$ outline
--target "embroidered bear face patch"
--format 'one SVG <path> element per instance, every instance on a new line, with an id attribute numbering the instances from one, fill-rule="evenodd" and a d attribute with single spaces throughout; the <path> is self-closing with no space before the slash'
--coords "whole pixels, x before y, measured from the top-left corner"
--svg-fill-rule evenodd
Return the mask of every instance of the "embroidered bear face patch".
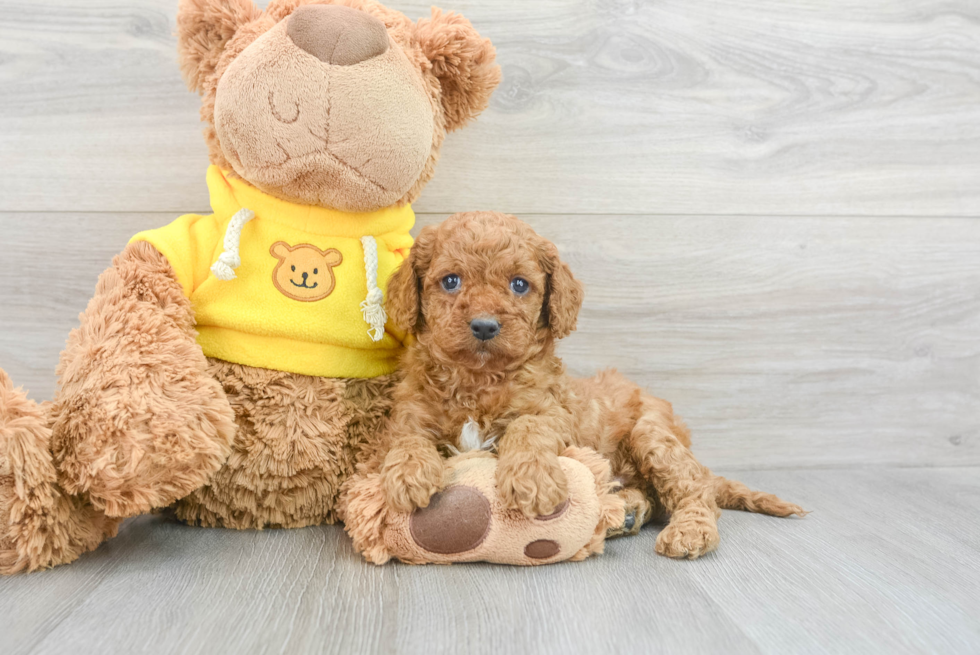
<path id="1" fill-rule="evenodd" d="M 272 245 L 270 252 L 279 261 L 273 272 L 273 281 L 277 289 L 284 295 L 297 301 L 312 302 L 321 300 L 329 296 L 335 288 L 336 281 L 333 268 L 340 265 L 343 260 L 342 254 L 336 249 L 321 250 L 309 244 L 290 246 L 282 240 Z"/>

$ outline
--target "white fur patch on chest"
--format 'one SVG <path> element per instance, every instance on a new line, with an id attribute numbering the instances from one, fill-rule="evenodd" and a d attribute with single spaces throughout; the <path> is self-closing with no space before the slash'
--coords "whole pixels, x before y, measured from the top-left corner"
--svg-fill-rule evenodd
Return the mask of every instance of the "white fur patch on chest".
<path id="1" fill-rule="evenodd" d="M 496 436 L 492 436 L 486 439 L 484 439 L 479 426 L 474 420 L 470 419 L 462 426 L 458 441 L 459 445 L 458 450 L 461 453 L 476 451 L 491 451 L 495 450 Z"/>

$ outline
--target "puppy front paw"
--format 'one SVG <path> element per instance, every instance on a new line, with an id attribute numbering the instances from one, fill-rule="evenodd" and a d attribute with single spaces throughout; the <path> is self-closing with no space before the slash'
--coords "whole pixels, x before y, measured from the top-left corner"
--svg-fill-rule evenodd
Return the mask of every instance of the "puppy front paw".
<path id="1" fill-rule="evenodd" d="M 539 455 L 521 454 L 503 456 L 499 459 L 495 477 L 498 496 L 506 508 L 520 510 L 525 516 L 532 517 L 550 515 L 568 496 L 568 485 L 566 476 L 559 463 L 558 456 L 553 454 Z"/>
<path id="2" fill-rule="evenodd" d="M 679 522 L 671 521 L 658 535 L 655 546 L 656 552 L 667 557 L 695 559 L 717 548 L 720 539 L 715 522 L 707 520 L 688 520 Z"/>
<path id="3" fill-rule="evenodd" d="M 388 454 L 381 472 L 381 480 L 389 509 L 397 512 L 409 512 L 417 508 L 427 506 L 432 496 L 443 488 L 444 465 L 441 458 L 434 450 L 430 452 L 421 452 L 393 451 Z"/>

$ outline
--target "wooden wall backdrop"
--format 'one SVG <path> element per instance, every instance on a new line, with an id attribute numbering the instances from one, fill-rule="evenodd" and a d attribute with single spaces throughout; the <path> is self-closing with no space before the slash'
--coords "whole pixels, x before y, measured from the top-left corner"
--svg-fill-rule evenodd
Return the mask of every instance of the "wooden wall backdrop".
<path id="1" fill-rule="evenodd" d="M 478 124 L 448 139 L 439 171 L 416 207 L 423 225 L 461 210 L 498 209 L 519 214 L 556 242 L 589 289 L 580 329 L 562 349 L 577 374 L 615 365 L 674 403 L 695 430 L 696 450 L 706 463 L 719 468 L 978 465 L 980 459 L 980 4 L 973 0 L 536 0 L 446 0 L 496 42 L 505 80 Z M 207 161 L 198 121 L 198 101 L 179 80 L 173 35 L 176 0 L 0 0 L 0 365 L 39 399 L 51 397 L 58 354 L 103 269 L 133 233 L 208 206 L 203 176 Z M 387 1 L 413 18 L 428 15 L 428 2 Z"/>

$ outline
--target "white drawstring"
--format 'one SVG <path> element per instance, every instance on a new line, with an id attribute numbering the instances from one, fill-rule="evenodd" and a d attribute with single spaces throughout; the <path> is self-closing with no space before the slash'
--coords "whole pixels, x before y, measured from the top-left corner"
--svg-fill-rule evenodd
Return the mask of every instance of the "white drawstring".
<path id="1" fill-rule="evenodd" d="M 387 315 L 383 306 L 384 294 L 378 286 L 378 253 L 376 240 L 370 236 L 365 236 L 360 239 L 364 250 L 364 258 L 368 295 L 360 306 L 364 320 L 370 327 L 368 333 L 373 341 L 378 342 L 384 337 Z"/>
<path id="2" fill-rule="evenodd" d="M 224 239 L 224 251 L 210 269 L 218 279 L 228 281 L 236 279 L 235 269 L 241 265 L 239 250 L 241 232 L 245 224 L 254 218 L 255 214 L 250 209 L 243 208 L 230 219 Z"/>

